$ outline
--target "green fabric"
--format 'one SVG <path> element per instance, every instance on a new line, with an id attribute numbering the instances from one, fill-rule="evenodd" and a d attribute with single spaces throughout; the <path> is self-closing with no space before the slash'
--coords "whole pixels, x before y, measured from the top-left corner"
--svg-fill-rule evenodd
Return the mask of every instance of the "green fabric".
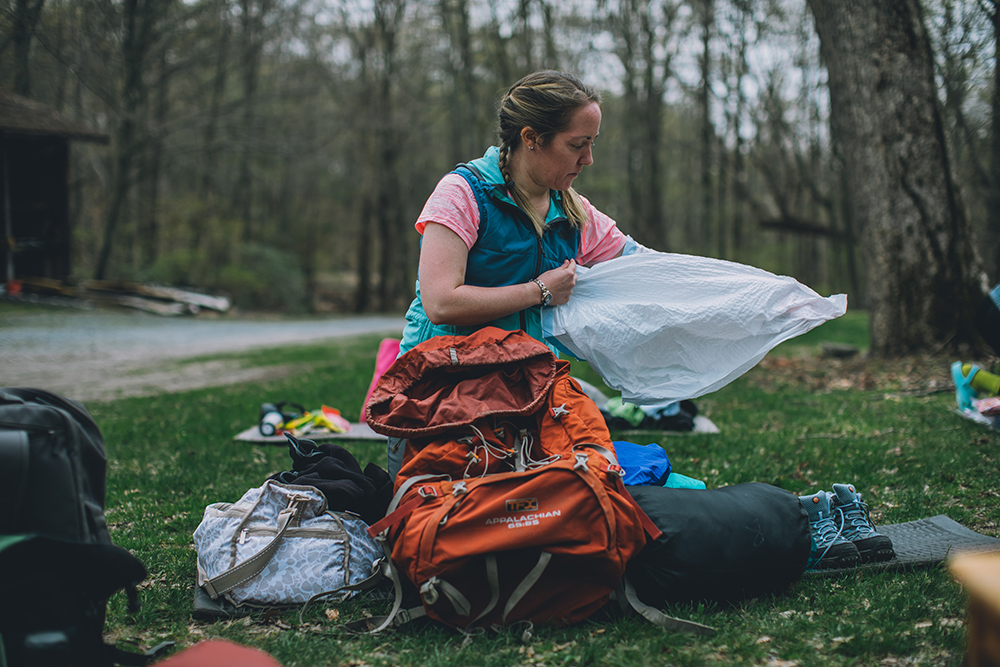
<path id="1" fill-rule="evenodd" d="M 625 420 L 634 427 L 639 427 L 646 415 L 640 406 L 625 402 L 619 397 L 612 397 L 608 402 L 605 408 L 611 416 L 621 418 Z"/>

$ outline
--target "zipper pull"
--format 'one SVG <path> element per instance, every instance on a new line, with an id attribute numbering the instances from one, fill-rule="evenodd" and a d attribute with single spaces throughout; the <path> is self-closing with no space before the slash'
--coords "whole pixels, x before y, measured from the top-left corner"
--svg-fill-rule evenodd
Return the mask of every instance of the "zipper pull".
<path id="1" fill-rule="evenodd" d="M 238 544 L 241 545 L 245 543 L 247 534 L 247 529 L 245 528 L 243 529 L 242 529 L 240 534 L 238 538 Z"/>

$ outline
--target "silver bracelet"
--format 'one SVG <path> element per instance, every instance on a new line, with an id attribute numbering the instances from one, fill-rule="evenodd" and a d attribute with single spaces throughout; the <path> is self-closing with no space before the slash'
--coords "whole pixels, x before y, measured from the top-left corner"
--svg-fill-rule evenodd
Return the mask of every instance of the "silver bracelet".
<path id="1" fill-rule="evenodd" d="M 541 306 L 548 306 L 552 299 L 553 295 L 544 283 L 537 278 L 535 278 L 530 281 L 534 283 L 541 289 Z"/>

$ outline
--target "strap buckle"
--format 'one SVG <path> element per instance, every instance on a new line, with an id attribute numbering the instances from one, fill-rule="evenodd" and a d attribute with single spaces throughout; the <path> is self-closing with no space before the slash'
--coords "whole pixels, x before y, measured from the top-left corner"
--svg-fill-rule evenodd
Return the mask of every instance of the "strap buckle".
<path id="1" fill-rule="evenodd" d="M 418 486 L 417 491 L 418 495 L 424 498 L 440 497 L 440 493 L 436 487 L 431 485 L 423 485 L 419 487 Z"/>

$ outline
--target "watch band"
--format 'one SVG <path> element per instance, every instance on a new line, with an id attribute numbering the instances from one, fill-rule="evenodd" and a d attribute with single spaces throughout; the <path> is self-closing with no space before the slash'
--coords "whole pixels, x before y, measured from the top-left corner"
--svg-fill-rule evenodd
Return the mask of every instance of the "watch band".
<path id="1" fill-rule="evenodd" d="M 537 278 L 535 278 L 530 281 L 534 283 L 541 289 L 541 306 L 548 306 L 552 299 L 552 294 L 545 284 Z"/>

